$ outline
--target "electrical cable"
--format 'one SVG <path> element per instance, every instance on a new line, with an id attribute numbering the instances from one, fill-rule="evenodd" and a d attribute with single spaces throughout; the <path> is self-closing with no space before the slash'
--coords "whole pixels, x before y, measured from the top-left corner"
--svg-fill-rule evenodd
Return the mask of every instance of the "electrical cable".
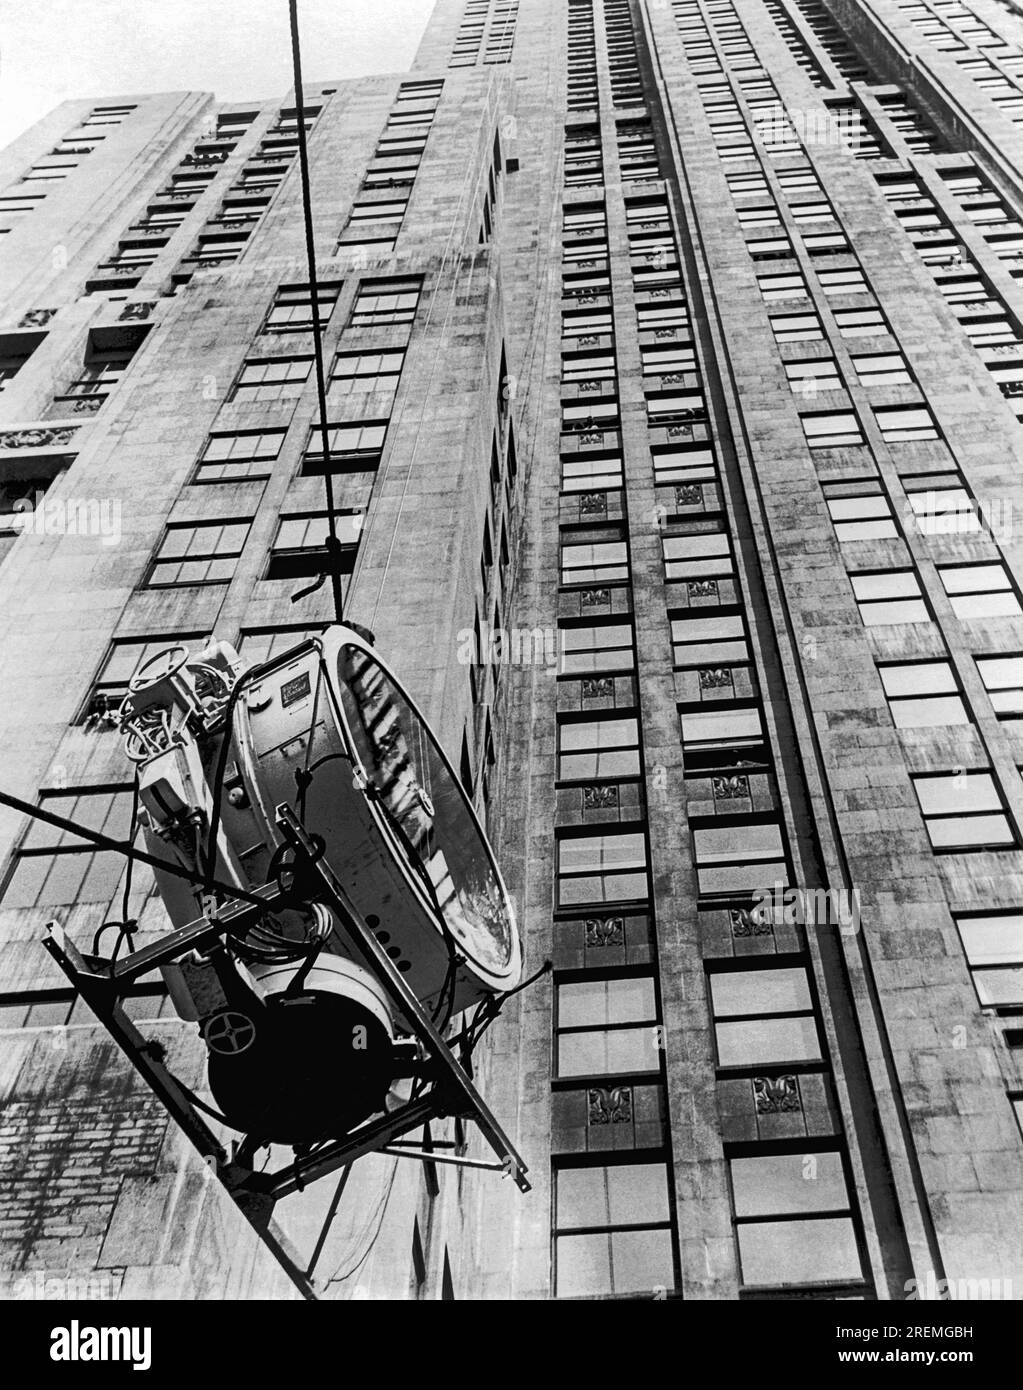
<path id="1" fill-rule="evenodd" d="M 328 527 L 327 551 L 336 622 L 344 621 L 340 572 L 341 548 L 337 534 L 337 523 L 331 469 L 331 454 L 327 411 L 321 325 L 316 274 L 314 233 L 298 22 L 297 0 L 289 0 L 291 44 L 299 152 L 299 162 L 311 310 L 316 384 L 320 419 L 319 423 L 324 464 L 324 488 Z"/>

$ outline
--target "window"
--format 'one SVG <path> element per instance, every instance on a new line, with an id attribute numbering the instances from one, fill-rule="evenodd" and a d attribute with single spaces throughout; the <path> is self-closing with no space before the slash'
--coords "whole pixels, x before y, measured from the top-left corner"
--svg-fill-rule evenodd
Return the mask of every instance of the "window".
<path id="1" fill-rule="evenodd" d="M 650 974 L 626 978 L 588 978 L 579 982 L 559 983 L 556 988 L 557 1024 L 557 1077 L 601 1076 L 658 1070 L 660 1061 L 657 1043 L 657 1008 L 654 979 Z"/>
<path id="2" fill-rule="evenodd" d="M 989 772 L 980 771 L 914 776 L 913 782 L 931 845 L 936 852 L 1011 847 L 1015 845 L 1015 838 L 1004 811 L 998 790 Z"/>
<path id="3" fill-rule="evenodd" d="M 742 1282 L 745 1287 L 813 1285 L 862 1280 L 862 1269 L 842 1155 L 835 1151 L 809 1153 L 760 1154 L 730 1158 L 729 1165 Z"/>
<path id="4" fill-rule="evenodd" d="M 313 358 L 309 357 L 252 359 L 246 360 L 232 391 L 230 398 L 258 402 L 294 398 L 300 395 L 310 372 Z"/>
<path id="5" fill-rule="evenodd" d="M 200 459 L 192 482 L 197 483 L 229 482 L 253 478 L 264 478 L 270 475 L 271 469 L 268 465 L 278 458 L 285 436 L 285 430 L 225 432 L 211 435 Z"/>
<path id="6" fill-rule="evenodd" d="M 559 725 L 559 780 L 572 781 L 637 777 L 640 773 L 638 721 L 634 718 L 603 717 L 589 721 L 562 721 Z"/>
<path id="7" fill-rule="evenodd" d="M 675 1287 L 668 1176 L 664 1163 L 627 1163 L 602 1166 L 560 1167 L 555 1171 L 555 1293 L 558 1298 L 612 1296 Z"/>
<path id="8" fill-rule="evenodd" d="M 945 660 L 880 665 L 879 672 L 895 725 L 898 729 L 967 724 L 972 721 L 960 694 L 953 668 Z"/>
<path id="9" fill-rule="evenodd" d="M 821 1049 L 807 974 L 802 966 L 781 968 L 771 967 L 709 973 L 709 982 L 718 1064 L 721 1068 L 750 1067 L 820 1061 Z"/>
<path id="10" fill-rule="evenodd" d="M 731 703 L 724 707 L 699 707 L 683 711 L 680 715 L 681 734 L 688 771 L 692 757 L 698 766 L 705 766 L 708 760 L 697 755 L 753 748 L 763 743 L 763 729 L 759 709 L 753 705 L 738 705 Z"/>
<path id="11" fill-rule="evenodd" d="M 261 628 L 242 629 L 237 648 L 249 668 L 266 662 L 275 657 L 296 647 L 307 638 L 321 634 L 326 626 L 281 626 Z"/>
<path id="12" fill-rule="evenodd" d="M 988 692 L 993 708 L 1000 719 L 1023 717 L 1023 656 L 1006 656 L 1002 657 L 976 657 L 976 663 L 983 682 Z"/>
<path id="13" fill-rule="evenodd" d="M 282 514 L 270 555 L 265 579 L 288 579 L 327 573 L 327 541 L 329 533 L 327 512 Z M 358 511 L 336 512 L 336 533 L 343 550 L 341 559 L 342 573 L 351 573 L 363 520 L 363 513 Z"/>
<path id="14" fill-rule="evenodd" d="M 86 903 L 103 905 L 99 920 L 103 920 L 107 907 L 118 901 L 123 890 L 127 859 L 114 851 L 101 850 L 77 836 L 39 821 L 32 821 L 17 851 L 12 869 L 1 894 L 4 908 L 52 907 Z M 121 842 L 128 839 L 131 832 L 132 787 L 117 784 L 57 793 L 42 793 L 40 807 Z M 132 880 L 133 892 L 129 910 L 137 916 L 153 885 L 149 870 L 136 865 Z"/>
<path id="15" fill-rule="evenodd" d="M 363 423 L 343 424 L 328 424 L 327 431 L 332 475 L 376 470 L 379 465 L 387 430 L 387 421 L 368 421 Z M 322 430 L 316 422 L 310 430 L 301 470 L 304 476 L 324 476 L 325 466 L 322 445 Z"/>
<path id="16" fill-rule="evenodd" d="M 810 414 L 801 414 L 800 418 L 809 448 L 839 447 L 860 445 L 864 442 L 859 422 L 854 412 L 848 411 L 835 411 Z"/>
<path id="17" fill-rule="evenodd" d="M 965 489 L 961 475 L 957 471 L 942 474 L 922 475 L 906 479 L 904 483 L 907 493 L 910 512 L 919 533 L 927 535 L 978 533 L 982 528 L 976 501 Z"/>
<path id="18" fill-rule="evenodd" d="M 921 591 L 918 577 L 914 570 L 887 570 L 874 573 L 852 573 L 850 579 L 862 620 L 867 626 L 930 621 L 930 615 Z"/>
<path id="19" fill-rule="evenodd" d="M 695 581 L 733 576 L 734 568 L 729 535 L 723 531 L 668 535 L 662 538 L 662 549 L 665 566 L 665 576 L 668 581 Z"/>
<path id="20" fill-rule="evenodd" d="M 980 914 L 953 914 L 981 1005 L 996 1008 L 1023 1007 L 1023 911 L 1006 911 Z"/>
<path id="21" fill-rule="evenodd" d="M 825 295 L 830 297 L 868 292 L 868 286 L 861 270 L 857 268 L 825 270 L 819 271 L 819 279 Z"/>
<path id="22" fill-rule="evenodd" d="M 757 281 L 764 300 L 769 303 L 783 300 L 808 298 L 808 289 L 803 278 L 799 273 L 780 275 L 758 275 Z"/>
<path id="23" fill-rule="evenodd" d="M 135 347 L 102 351 L 88 351 L 84 362 L 64 392 L 55 397 L 56 402 L 86 397 L 95 400 L 104 400 L 123 375 L 131 361 Z"/>
<path id="24" fill-rule="evenodd" d="M 558 841 L 557 891 L 559 908 L 645 899 L 648 893 L 646 844 L 643 831 L 630 832 L 612 832 L 587 835 L 566 835 Z"/>
<path id="25" fill-rule="evenodd" d="M 888 499 L 882 492 L 878 479 L 850 480 L 844 483 L 824 484 L 824 491 L 827 507 L 835 528 L 836 536 L 840 543 L 898 537 L 898 532 Z"/>
<path id="26" fill-rule="evenodd" d="M 1020 617 L 1023 613 L 1019 601 L 1013 589 L 1011 580 L 1003 564 L 996 562 L 961 565 L 938 565 L 938 573 L 956 616 L 962 619 L 993 617 Z"/>
<path id="27" fill-rule="evenodd" d="M 562 314 L 562 337 L 583 337 L 609 335 L 613 330 L 613 320 L 611 312 L 590 311 L 578 312 L 573 311 Z"/>
<path id="28" fill-rule="evenodd" d="M 801 314 L 772 315 L 770 321 L 776 340 L 780 343 L 810 341 L 822 341 L 824 336 L 820 319 L 816 313 Z"/>
<path id="29" fill-rule="evenodd" d="M 788 882 L 784 843 L 779 824 L 771 822 L 739 821 L 693 829 L 698 889 L 702 896 L 750 897 L 759 890 Z"/>
<path id="30" fill-rule="evenodd" d="M 585 584 L 606 584 L 629 578 L 627 544 L 624 539 L 599 541 L 575 539 L 570 536 L 562 538 L 561 559 L 561 581 L 562 585 Z"/>
<path id="31" fill-rule="evenodd" d="M 852 310 L 836 310 L 834 316 L 842 336 L 848 338 L 883 335 L 888 333 L 888 328 L 880 309 L 875 307 Z"/>
<path id="32" fill-rule="evenodd" d="M 622 462 L 620 455 L 615 454 L 598 456 L 588 455 L 562 459 L 562 491 L 567 492 L 586 492 L 619 488 L 623 485 Z"/>
<path id="33" fill-rule="evenodd" d="M 667 328 L 687 328 L 689 323 L 688 310 L 684 303 L 655 306 L 638 305 L 637 310 L 637 327 L 639 332 L 649 332 Z"/>
<path id="34" fill-rule="evenodd" d="M 251 519 L 224 522 L 176 523 L 168 525 L 143 587 L 158 587 L 228 583 L 233 576 L 237 561 L 248 535 Z"/>
<path id="35" fill-rule="evenodd" d="M 723 665 L 748 662 L 750 656 L 743 619 L 740 614 L 725 614 L 716 613 L 695 617 L 690 616 L 671 618 L 671 628 L 675 665 L 681 667 L 702 667 L 713 668 Z"/>
<path id="36" fill-rule="evenodd" d="M 716 481 L 717 473 L 713 450 L 708 447 L 697 447 L 686 449 L 673 448 L 669 446 L 652 448 L 655 483 L 660 484 L 696 484 Z"/>
<path id="37" fill-rule="evenodd" d="M 349 323 L 350 328 L 378 326 L 392 324 L 411 324 L 415 316 L 422 282 L 418 279 L 402 281 L 379 280 L 362 282 Z"/>
<path id="38" fill-rule="evenodd" d="M 697 371 L 695 348 L 690 345 L 665 348 L 641 348 L 643 376 L 656 376 L 692 373 Z"/>
<path id="39" fill-rule="evenodd" d="M 900 353 L 885 354 L 853 355 L 852 359 L 861 385 L 866 387 L 873 386 L 896 386 L 911 385 L 912 381 L 907 364 Z"/>
<path id="40" fill-rule="evenodd" d="M 816 392 L 842 388 L 843 384 L 835 359 L 831 357 L 823 357 L 803 361 L 787 362 L 784 365 L 790 388 L 796 394 L 815 396 Z"/>
<path id="41" fill-rule="evenodd" d="M 279 287 L 262 331 L 272 333 L 311 331 L 313 327 L 312 301 L 309 283 Z M 324 282 L 316 284 L 319 324 L 321 328 L 327 324 L 335 306 L 342 286 L 341 282 Z"/>
<path id="42" fill-rule="evenodd" d="M 561 627 L 560 632 L 562 654 L 561 673 L 585 675 L 594 672 L 630 671 L 634 665 L 633 637 L 631 625 L 617 623 L 580 627 Z"/>
<path id="43" fill-rule="evenodd" d="M 188 632 L 154 636 L 113 640 L 77 721 L 93 728 L 115 727 L 117 710 L 127 693 L 130 679 L 138 667 L 157 653 L 174 644 L 182 644 L 193 649 L 206 641 L 207 634 Z"/>
<path id="44" fill-rule="evenodd" d="M 563 384 L 585 381 L 613 381 L 616 374 L 615 356 L 611 351 L 606 353 L 574 353 L 562 355 L 562 380 Z"/>
<path id="45" fill-rule="evenodd" d="M 874 413 L 884 439 L 890 443 L 895 442 L 939 439 L 939 434 L 934 419 L 927 407 L 874 407 Z"/>

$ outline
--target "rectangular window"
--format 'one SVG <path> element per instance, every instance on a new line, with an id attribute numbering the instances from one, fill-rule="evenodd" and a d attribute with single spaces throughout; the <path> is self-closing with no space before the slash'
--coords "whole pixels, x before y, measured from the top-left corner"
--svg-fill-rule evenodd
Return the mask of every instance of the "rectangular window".
<path id="1" fill-rule="evenodd" d="M 743 619 L 740 614 L 723 614 L 716 613 L 693 617 L 687 616 L 671 618 L 671 629 L 675 665 L 679 667 L 697 667 L 716 668 L 720 666 L 748 662 L 750 657 Z"/>
<path id="2" fill-rule="evenodd" d="M 871 308 L 851 310 L 836 310 L 834 316 L 842 337 L 849 338 L 886 335 L 889 330 L 880 308 L 872 307 Z"/>
<path id="3" fill-rule="evenodd" d="M 1020 617 L 1023 613 L 1008 572 L 1000 561 L 962 565 L 938 565 L 938 573 L 956 616 L 962 619 L 997 617 Z"/>
<path id="4" fill-rule="evenodd" d="M 705 532 L 662 536 L 662 551 L 665 564 L 665 576 L 668 581 L 697 581 L 713 578 L 731 577 L 735 572 L 729 535 L 723 531 Z"/>
<path id="5" fill-rule="evenodd" d="M 912 379 L 907 364 L 900 353 L 882 354 L 853 355 L 852 360 L 861 385 L 866 387 L 875 386 L 903 386 L 912 384 Z"/>
<path id="6" fill-rule="evenodd" d="M 883 494 L 880 482 L 875 478 L 851 479 L 845 482 L 825 484 L 823 489 L 828 509 L 839 542 L 847 542 L 893 538 L 899 535 L 893 516 L 889 499 Z"/>
<path id="7" fill-rule="evenodd" d="M 1005 656 L 1001 657 L 976 657 L 976 663 L 993 708 L 1000 719 L 1023 718 L 1023 656 Z"/>
<path id="8" fill-rule="evenodd" d="M 759 1154 L 729 1159 L 729 1165 L 742 1284 L 747 1288 L 800 1286 L 857 1282 L 862 1279 L 862 1267 L 842 1157 L 836 1150 L 812 1153 Z"/>
<path id="9" fill-rule="evenodd" d="M 738 821 L 734 823 L 696 828 L 692 830 L 696 864 L 698 889 L 701 896 L 720 897 L 750 897 L 759 891 L 789 881 L 781 827 L 775 822 Z"/>
<path id="10" fill-rule="evenodd" d="M 913 728 L 967 724 L 971 722 L 950 663 L 945 661 L 920 661 L 916 662 L 885 664 L 878 668 L 895 726 L 899 728 Z"/>
<path id="11" fill-rule="evenodd" d="M 757 282 L 764 299 L 768 303 L 786 300 L 808 298 L 808 290 L 803 276 L 797 273 L 781 275 L 758 275 Z"/>
<path id="12" fill-rule="evenodd" d="M 228 399 L 260 402 L 295 398 L 301 394 L 311 369 L 313 357 L 307 356 L 292 358 L 263 358 L 246 360 Z"/>
<path id="13" fill-rule="evenodd" d="M 771 324 L 776 340 L 780 343 L 810 341 L 822 341 L 824 337 L 821 321 L 816 313 L 798 314 L 771 315 Z"/>
<path id="14" fill-rule="evenodd" d="M 309 284 L 298 284 L 280 287 L 275 296 L 262 332 L 273 333 L 311 331 L 313 327 L 312 301 Z M 319 324 L 321 328 L 326 326 L 337 302 L 343 284 L 339 281 L 316 284 Z"/>
<path id="15" fill-rule="evenodd" d="M 368 421 L 354 424 L 328 424 L 328 443 L 330 450 L 330 471 L 332 475 L 375 471 L 379 466 L 387 430 L 387 421 Z M 318 423 L 311 428 L 303 458 L 301 471 L 304 476 L 324 476 L 325 468 L 321 431 Z"/>
<path id="16" fill-rule="evenodd" d="M 341 353 L 337 355 L 331 370 L 329 388 L 332 394 L 348 394 L 375 391 L 385 391 L 393 395 L 396 391 L 405 356 L 403 348 L 394 351 L 378 353 Z"/>
<path id="17" fill-rule="evenodd" d="M 849 576 L 863 622 L 867 626 L 907 623 L 930 622 L 930 615 L 921 591 L 918 577 L 913 570 L 887 570 L 874 573 L 854 573 Z"/>
<path id="18" fill-rule="evenodd" d="M 251 519 L 222 522 L 176 523 L 168 525 L 150 568 L 144 588 L 228 583 L 232 578 L 251 525 Z"/>
<path id="19" fill-rule="evenodd" d="M 985 1007 L 1019 1009 L 1023 1004 L 1023 913 L 1015 910 L 991 913 L 953 914 L 981 1005 Z"/>
<path id="20" fill-rule="evenodd" d="M 556 988 L 557 1074 L 559 1078 L 586 1076 L 597 1077 L 659 1070 L 660 1059 L 657 1044 L 657 1006 L 654 979 L 649 975 L 623 978 L 588 978 L 582 981 L 558 984 Z"/>
<path id="21" fill-rule="evenodd" d="M 327 572 L 328 553 L 326 547 L 329 531 L 327 512 L 285 514 L 281 516 L 276 536 L 271 549 L 265 579 L 287 579 L 312 576 Z M 342 573 L 351 574 L 364 517 L 360 510 L 336 513 L 336 533 L 343 550 L 341 559 Z"/>
<path id="22" fill-rule="evenodd" d="M 559 629 L 561 644 L 561 675 L 586 675 L 596 672 L 612 672 L 633 670 L 635 662 L 631 624 L 611 623 L 581 627 L 563 627 Z"/>
<path id="23" fill-rule="evenodd" d="M 573 539 L 570 535 L 562 539 L 561 558 L 561 585 L 590 584 L 606 584 L 628 579 L 629 575 L 628 551 L 626 540 L 589 541 Z"/>
<path id="24" fill-rule="evenodd" d="M 767 966 L 755 969 L 711 972 L 708 977 L 713 1017 L 718 1066 L 722 1068 L 747 1067 L 821 1061 L 821 1047 L 806 970 L 801 966 L 785 967 Z"/>
<path id="25" fill-rule="evenodd" d="M 115 910 L 120 917 L 119 901 L 123 890 L 127 865 L 125 857 L 113 851 L 101 850 L 71 832 L 63 831 L 40 821 L 33 821 L 17 850 L 12 869 L 1 894 L 4 908 L 29 908 L 97 904 L 101 906 L 98 922 Z M 119 841 L 127 840 L 131 832 L 132 787 L 117 784 L 58 793 L 44 793 L 40 798 L 40 807 Z M 133 875 L 133 891 L 128 910 L 137 916 L 153 885 L 150 870 L 137 866 Z"/>
<path id="26" fill-rule="evenodd" d="M 935 852 L 953 852 L 1014 847 L 1015 837 L 1005 814 L 999 791 L 990 773 L 985 771 L 965 772 L 916 776 L 912 779 L 931 844 Z"/>
<path id="27" fill-rule="evenodd" d="M 229 482 L 270 476 L 272 462 L 277 459 L 285 437 L 285 430 L 222 432 L 211 435 L 200 459 L 192 482 L 197 483 Z"/>
<path id="28" fill-rule="evenodd" d="M 415 316 L 421 289 L 421 280 L 379 280 L 362 282 L 349 321 L 349 328 L 368 327 L 395 324 L 411 324 Z"/>
<path id="29" fill-rule="evenodd" d="M 559 755 L 558 778 L 563 781 L 586 781 L 635 777 L 640 774 L 638 721 L 634 718 L 603 717 L 582 722 L 562 720 L 559 724 Z"/>
<path id="30" fill-rule="evenodd" d="M 686 768 L 688 773 L 692 762 L 699 767 L 706 767 L 708 763 L 705 755 L 756 748 L 763 744 L 763 729 L 759 708 L 753 705 L 730 705 L 721 707 L 699 707 L 682 711 L 680 715 L 680 725 L 683 748 L 686 754 Z M 744 760 L 744 765 L 749 766 L 748 760 Z"/>
<path id="31" fill-rule="evenodd" d="M 558 840 L 557 890 L 559 908 L 647 899 L 648 894 L 646 841 L 642 831 L 601 833 L 592 835 L 568 835 Z"/>
<path id="32" fill-rule="evenodd" d="M 820 283 L 826 296 L 831 297 L 864 293 L 868 293 L 868 287 L 862 271 L 856 268 L 821 270 L 819 274 Z"/>
<path id="33" fill-rule="evenodd" d="M 623 484 L 622 461 L 620 455 L 613 455 L 567 457 L 562 460 L 562 492 L 586 492 L 620 488 Z"/>
<path id="34" fill-rule="evenodd" d="M 896 407 L 874 407 L 874 413 L 884 439 L 889 443 L 896 442 L 939 439 L 939 433 L 932 415 L 927 407 Z"/>
<path id="35" fill-rule="evenodd" d="M 817 392 L 843 388 L 843 384 L 836 360 L 830 356 L 800 361 L 785 362 L 784 367 L 793 394 L 815 396 Z"/>
<path id="36" fill-rule="evenodd" d="M 675 1288 L 675 1279 L 667 1166 L 663 1162 L 558 1168 L 555 1172 L 555 1211 L 554 1226 L 555 1294 L 558 1298 L 586 1297 L 597 1298 Z"/>
<path id="37" fill-rule="evenodd" d="M 654 478 L 657 485 L 668 484 L 684 485 L 714 482 L 718 476 L 713 450 L 709 447 L 701 446 L 684 449 L 668 447 L 656 447 L 651 450 L 654 467 Z"/>
<path id="38" fill-rule="evenodd" d="M 810 448 L 843 447 L 861 445 L 864 441 L 859 422 L 854 412 L 834 411 L 800 415 L 806 441 Z"/>

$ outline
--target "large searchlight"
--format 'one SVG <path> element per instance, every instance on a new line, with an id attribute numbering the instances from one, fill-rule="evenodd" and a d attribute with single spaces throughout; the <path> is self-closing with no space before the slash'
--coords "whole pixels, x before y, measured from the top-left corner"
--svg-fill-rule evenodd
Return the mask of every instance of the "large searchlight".
<path id="1" fill-rule="evenodd" d="M 250 669 L 228 644 L 212 640 L 199 652 L 178 644 L 159 652 L 136 671 L 120 713 L 126 755 L 138 768 L 138 815 L 146 850 L 133 852 L 151 867 L 171 928 L 118 958 L 83 954 L 53 922 L 46 947 L 219 1175 L 265 1239 L 264 1207 L 370 1151 L 504 1171 L 527 1191 L 526 1169 L 471 1080 L 472 1049 L 520 982 L 521 956 L 514 915 L 497 863 L 462 784 L 420 711 L 360 628 L 340 625 Z M 228 1151 L 201 1117 L 208 1108 L 166 1068 L 160 1049 L 140 1034 L 121 1004 L 135 981 L 160 970 L 180 1018 L 196 1024 L 207 1051 L 209 1089 L 220 1118 L 241 1136 Z M 447 1116 L 476 1124 L 498 1161 L 423 1150 L 405 1136 Z M 255 1168 L 256 1151 L 289 1146 L 295 1158 L 282 1169 Z"/>
<path id="2" fill-rule="evenodd" d="M 308 1144 L 350 1128 L 384 1106 L 390 1089 L 408 1070 L 409 1049 L 398 1044 L 414 1023 L 388 996 L 373 970 L 340 933 L 333 908 L 295 868 L 276 811 L 288 804 L 357 912 L 431 1018 L 442 1027 L 468 1007 L 518 984 L 521 961 L 513 912 L 492 852 L 458 779 L 422 715 L 366 639 L 350 627 L 335 627 L 320 639 L 247 672 L 231 649 L 220 643 L 192 659 L 181 647 L 160 654 L 136 674 L 122 714 L 130 756 L 140 763 L 140 797 L 150 852 L 172 851 L 199 873 L 253 890 L 272 882 L 284 888 L 283 906 L 232 939 L 221 959 L 182 961 L 163 969 L 179 1014 L 198 1023 L 209 1052 L 209 1086 L 225 1117 L 242 1129 L 281 1144 Z M 197 897 L 190 885 L 157 869 L 156 879 L 172 920 L 182 925 L 197 917 Z M 211 686 L 220 695 L 222 727 L 215 736 L 189 738 L 185 710 L 208 701 Z M 149 751 L 169 723 L 177 731 L 167 747 Z M 217 831 L 218 844 L 205 850 L 203 826 Z"/>

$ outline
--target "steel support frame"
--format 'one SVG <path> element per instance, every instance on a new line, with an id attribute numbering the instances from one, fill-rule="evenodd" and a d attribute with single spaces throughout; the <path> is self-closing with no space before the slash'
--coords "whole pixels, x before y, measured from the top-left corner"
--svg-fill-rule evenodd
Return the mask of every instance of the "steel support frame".
<path id="1" fill-rule="evenodd" d="M 525 1165 L 425 1009 L 353 905 L 339 879 L 322 859 L 291 806 L 281 805 L 277 812 L 278 827 L 341 920 L 342 929 L 376 974 L 395 1007 L 409 1023 L 427 1057 L 428 1091 L 375 1119 L 272 1172 L 256 1172 L 241 1157 L 237 1143 L 230 1155 L 203 1117 L 191 1094 L 164 1063 L 160 1046 L 144 1037 L 124 1011 L 121 1001 L 137 978 L 196 949 L 208 948 L 223 942 L 229 925 L 241 929 L 261 911 L 249 902 L 220 906 L 215 917 L 199 919 L 114 962 L 81 953 L 56 921 L 50 923 L 43 945 L 204 1160 L 304 1298 L 317 1299 L 317 1286 L 294 1248 L 272 1218 L 276 1202 L 373 1151 L 421 1160 L 427 1155 L 401 1138 L 433 1121 L 455 1116 L 475 1123 L 499 1162 L 464 1159 L 461 1165 L 509 1174 L 522 1192 L 530 1191 Z M 259 892 L 271 911 L 278 897 L 273 888 Z M 432 1152 L 432 1162 L 446 1161 Z"/>

